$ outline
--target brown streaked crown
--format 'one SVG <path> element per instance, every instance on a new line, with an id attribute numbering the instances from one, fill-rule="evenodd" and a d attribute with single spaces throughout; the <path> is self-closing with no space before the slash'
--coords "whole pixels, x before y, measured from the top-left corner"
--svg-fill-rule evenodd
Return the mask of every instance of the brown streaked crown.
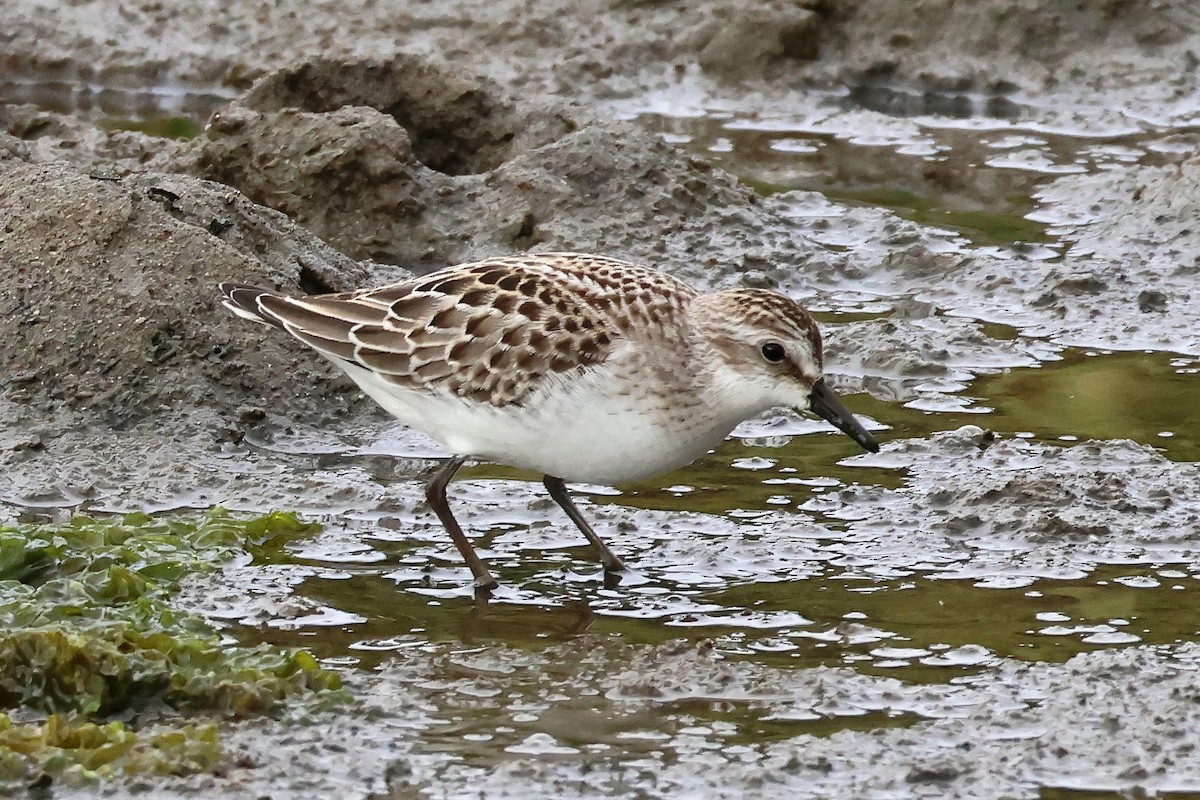
<path id="1" fill-rule="evenodd" d="M 796 340 L 807 341 L 818 367 L 823 368 L 823 352 L 821 335 L 816 322 L 801 305 L 789 297 L 773 291 L 747 288 L 724 291 L 732 310 L 736 311 L 734 318 L 742 319 L 751 326 L 775 333 L 784 342 Z"/>

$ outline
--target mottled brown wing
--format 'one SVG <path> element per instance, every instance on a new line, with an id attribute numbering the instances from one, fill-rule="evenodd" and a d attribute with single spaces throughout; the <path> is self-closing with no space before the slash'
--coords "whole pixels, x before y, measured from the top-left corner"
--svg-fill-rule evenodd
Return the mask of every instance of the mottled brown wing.
<path id="1" fill-rule="evenodd" d="M 606 360 L 615 341 L 629 334 L 629 329 L 665 312 L 673 320 L 683 305 L 683 297 L 675 296 L 684 285 L 653 272 L 616 261 L 568 254 L 492 259 L 446 269 L 418 279 L 386 287 L 343 294 L 290 298 L 262 292 L 251 297 L 230 298 L 235 304 L 279 326 L 321 352 L 369 368 L 391 383 L 410 388 L 443 388 L 460 396 L 499 406 L 520 402 L 550 375 L 588 368 Z M 631 283 L 621 271 L 635 270 L 638 280 Z"/>

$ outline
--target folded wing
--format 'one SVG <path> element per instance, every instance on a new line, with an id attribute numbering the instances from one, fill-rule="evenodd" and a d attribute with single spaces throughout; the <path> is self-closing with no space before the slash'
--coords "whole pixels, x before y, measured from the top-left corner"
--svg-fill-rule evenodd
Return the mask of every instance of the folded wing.
<path id="1" fill-rule="evenodd" d="M 553 376 L 595 366 L 607 357 L 621 332 L 598 311 L 550 274 L 524 271 L 512 262 L 494 261 L 453 268 L 410 281 L 376 289 L 337 294 L 290 298 L 261 288 L 223 283 L 224 304 L 239 316 L 279 327 L 332 360 L 358 364 L 398 387 L 416 390 L 441 389 L 471 400 L 501 406 L 519 402 Z"/>

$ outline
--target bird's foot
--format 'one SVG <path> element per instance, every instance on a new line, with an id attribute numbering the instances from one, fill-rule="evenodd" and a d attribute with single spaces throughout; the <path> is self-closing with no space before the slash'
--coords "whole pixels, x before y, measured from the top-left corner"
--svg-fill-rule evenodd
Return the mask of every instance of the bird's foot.
<path id="1" fill-rule="evenodd" d="M 489 575 L 488 576 L 474 579 L 474 595 L 476 600 L 488 600 L 492 599 L 494 592 L 499 586 L 498 582 Z"/>
<path id="2" fill-rule="evenodd" d="M 603 585 L 605 589 L 614 589 L 618 587 L 622 580 L 625 572 L 624 566 L 618 562 L 619 566 L 614 570 L 605 564 L 603 575 Z"/>

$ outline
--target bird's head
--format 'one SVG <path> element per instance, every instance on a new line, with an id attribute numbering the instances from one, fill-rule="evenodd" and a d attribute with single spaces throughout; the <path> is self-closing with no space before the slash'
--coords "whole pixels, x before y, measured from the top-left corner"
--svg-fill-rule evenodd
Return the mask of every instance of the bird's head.
<path id="1" fill-rule="evenodd" d="M 698 346 L 712 353 L 709 383 L 725 402 L 747 417 L 775 407 L 790 407 L 802 412 L 809 411 L 825 419 L 871 452 L 878 452 L 878 444 L 828 387 L 824 379 L 822 341 L 817 324 L 803 307 L 787 296 L 767 290 L 741 288 L 701 295 L 694 300 L 689 315 Z"/>

